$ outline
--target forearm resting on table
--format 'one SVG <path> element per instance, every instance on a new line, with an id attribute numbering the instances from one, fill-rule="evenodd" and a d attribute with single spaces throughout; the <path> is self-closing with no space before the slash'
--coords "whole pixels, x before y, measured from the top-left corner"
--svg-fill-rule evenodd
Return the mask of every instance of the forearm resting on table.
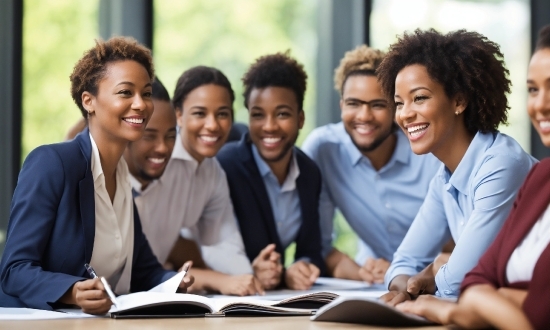
<path id="1" fill-rule="evenodd" d="M 532 329 L 531 325 L 520 306 L 517 305 L 514 299 L 510 299 L 488 284 L 470 286 L 461 296 L 458 302 L 458 306 L 450 315 L 450 322 L 465 328 L 479 328 L 494 327 L 500 329 Z"/>
<path id="2" fill-rule="evenodd" d="M 200 269 L 193 268 L 189 272 L 195 279 L 194 283 L 188 288 L 188 292 L 192 293 L 204 291 L 212 291 L 221 292 L 221 283 L 228 280 L 231 276 L 226 274 L 220 273 L 212 270 L 206 269 Z"/>
<path id="3" fill-rule="evenodd" d="M 350 279 L 353 280 L 361 280 L 359 273 L 360 266 L 355 263 L 350 257 L 336 249 L 333 249 L 325 259 L 326 264 L 329 275 L 330 275 L 336 278 Z"/>

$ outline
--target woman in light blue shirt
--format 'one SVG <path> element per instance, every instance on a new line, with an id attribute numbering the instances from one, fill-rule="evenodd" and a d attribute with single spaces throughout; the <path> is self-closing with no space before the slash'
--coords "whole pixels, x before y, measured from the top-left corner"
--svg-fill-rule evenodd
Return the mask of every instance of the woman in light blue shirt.
<path id="1" fill-rule="evenodd" d="M 473 268 L 499 231 L 511 208 L 518 189 L 532 166 L 537 161 L 523 151 L 515 140 L 497 131 L 499 124 L 506 124 L 508 105 L 506 94 L 510 92 L 510 83 L 499 46 L 478 33 L 461 30 L 443 35 L 432 29 L 406 34 L 395 43 L 378 69 L 380 82 L 384 92 L 396 104 L 396 121 L 408 137 L 413 151 L 417 154 L 431 153 L 444 163 L 430 184 L 426 198 L 402 243 L 396 252 L 385 279 L 390 292 L 382 297 L 383 301 L 394 305 L 423 293 L 451 297 L 458 297 L 460 284 L 467 272 Z M 432 262 L 442 247 L 452 237 L 457 245 L 447 263 L 437 269 Z"/>

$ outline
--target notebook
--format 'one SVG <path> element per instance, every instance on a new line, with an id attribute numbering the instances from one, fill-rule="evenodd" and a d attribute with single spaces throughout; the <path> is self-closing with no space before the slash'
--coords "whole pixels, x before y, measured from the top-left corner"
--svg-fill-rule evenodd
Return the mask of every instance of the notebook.
<path id="1" fill-rule="evenodd" d="M 312 315 L 317 309 L 335 299 L 338 295 L 327 292 L 319 292 L 300 295 L 277 301 L 264 300 L 251 297 L 234 297 L 212 298 L 191 294 L 166 293 L 149 291 L 123 295 L 116 298 L 117 306 L 113 305 L 109 313 L 112 318 L 117 318 L 192 317 L 217 316 L 258 315 L 274 316 L 281 315 L 287 316 L 306 315 Z"/>
<path id="2" fill-rule="evenodd" d="M 347 297 L 340 297 L 319 309 L 315 315 L 311 317 L 311 320 L 316 321 L 339 322 L 344 323 L 354 323 L 390 327 L 406 327 L 419 326 L 436 325 L 436 324 L 422 317 L 415 315 L 402 312 L 376 299 L 363 297 L 357 297 L 349 296 Z"/>

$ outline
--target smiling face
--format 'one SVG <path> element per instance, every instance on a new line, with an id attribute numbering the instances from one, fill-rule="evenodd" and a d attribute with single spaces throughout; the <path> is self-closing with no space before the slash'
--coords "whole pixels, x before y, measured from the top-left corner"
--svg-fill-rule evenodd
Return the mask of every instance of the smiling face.
<path id="1" fill-rule="evenodd" d="M 87 91 L 82 94 L 82 104 L 89 113 L 89 126 L 92 134 L 100 134 L 94 139 L 129 142 L 140 139 L 147 123 L 153 112 L 152 91 L 151 80 L 145 68 L 137 62 L 131 60 L 115 61 L 108 64 L 103 78 L 99 81 L 96 96 Z"/>
<path id="2" fill-rule="evenodd" d="M 146 128 L 142 138 L 134 142 L 129 143 L 125 151 L 124 156 L 131 174 L 145 187 L 151 181 L 160 177 L 163 173 L 169 160 L 174 146 L 177 133 L 176 130 L 176 117 L 170 102 L 158 100 L 153 100 L 155 110 Z"/>
<path id="3" fill-rule="evenodd" d="M 176 109 L 177 121 L 181 129 L 181 136 L 184 147 L 194 159 L 201 163 L 204 158 L 209 158 L 214 157 L 226 141 L 230 131 L 232 123 L 231 115 L 232 103 L 230 95 L 227 88 L 212 84 L 208 84 L 196 88 L 189 93 L 185 98 L 181 108 Z"/>
<path id="4" fill-rule="evenodd" d="M 379 85 L 375 76 L 365 75 L 352 75 L 347 78 L 342 90 L 342 98 L 340 102 L 341 112 L 341 116 L 345 129 L 358 149 L 365 154 L 378 148 L 392 134 L 394 119 L 393 111 L 390 108 L 387 101 L 383 95 Z"/>
<path id="5" fill-rule="evenodd" d="M 537 131 L 544 145 L 550 147 L 550 48 L 544 48 L 537 51 L 533 56 L 529 64 L 527 81 L 528 93 L 528 97 L 527 110 L 533 125 Z"/>
<path id="6" fill-rule="evenodd" d="M 282 87 L 269 87 L 261 89 L 257 88 L 252 89 L 248 100 L 250 137 L 252 141 L 257 148 L 262 158 L 271 166 L 275 164 L 284 163 L 290 161 L 291 151 L 297 139 L 300 130 L 303 126 L 305 118 L 304 113 L 298 106 L 295 94 L 291 89 Z"/>
<path id="7" fill-rule="evenodd" d="M 432 153 L 441 160 L 446 158 L 447 154 L 453 151 L 452 144 L 457 137 L 468 136 L 462 116 L 466 103 L 458 98 L 450 99 L 446 94 L 442 85 L 432 79 L 424 66 L 416 64 L 403 68 L 396 77 L 395 86 L 396 121 L 409 138 L 413 152 L 417 154 Z"/>

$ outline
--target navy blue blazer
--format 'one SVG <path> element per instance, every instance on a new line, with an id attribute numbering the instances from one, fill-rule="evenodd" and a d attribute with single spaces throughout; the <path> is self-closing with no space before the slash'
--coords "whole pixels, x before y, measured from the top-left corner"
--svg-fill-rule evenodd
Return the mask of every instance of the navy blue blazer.
<path id="1" fill-rule="evenodd" d="M 91 170 L 91 158 L 92 150 L 88 128 L 71 141 L 38 147 L 30 153 L 24 162 L 12 200 L 5 250 L 0 265 L 0 307 L 26 307 L 51 310 L 66 291 L 75 283 L 89 278 L 84 267 L 84 263 L 89 263 L 92 256 L 95 231 L 95 208 L 93 176 Z M 142 230 L 137 211 L 134 205 L 134 234 L 133 265 L 131 279 L 131 292 L 149 290 L 175 273 L 164 270 L 153 254 Z"/>
<path id="2" fill-rule="evenodd" d="M 226 173 L 231 197 L 234 209 L 239 225 L 247 255 L 251 262 L 255 259 L 263 248 L 272 243 L 276 244 L 276 251 L 280 253 L 284 264 L 284 251 L 280 241 L 266 187 L 253 157 L 249 135 L 245 133 L 240 141 L 226 144 L 216 156 Z M 296 241 L 295 261 L 301 258 L 307 258 L 320 269 L 321 273 L 325 273 L 325 264 L 321 254 L 321 238 L 319 218 L 319 200 L 322 181 L 320 171 L 315 163 L 299 149 L 294 147 L 300 173 L 296 182 L 300 203 L 302 222 Z"/>

